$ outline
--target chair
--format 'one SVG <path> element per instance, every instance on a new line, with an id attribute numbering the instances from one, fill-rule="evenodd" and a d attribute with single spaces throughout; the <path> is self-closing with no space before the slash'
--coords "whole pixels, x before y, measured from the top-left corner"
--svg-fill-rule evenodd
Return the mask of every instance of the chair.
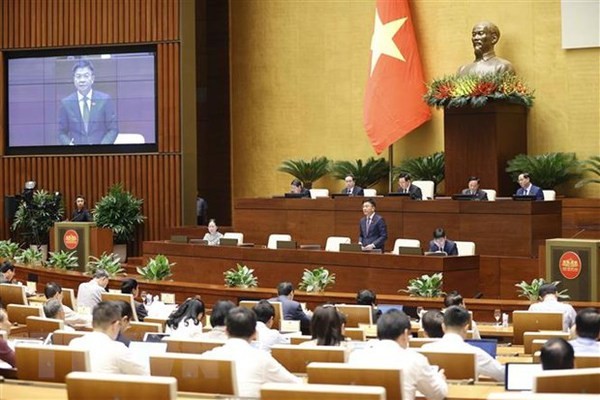
<path id="1" fill-rule="evenodd" d="M 5 306 L 12 304 L 28 305 L 26 294 L 26 287 L 20 285 L 8 284 L 2 283 L 4 284 L 0 284 L 0 299 Z"/>
<path id="2" fill-rule="evenodd" d="M 412 184 L 420 188 L 422 193 L 422 200 L 426 200 L 435 198 L 434 197 L 434 190 L 435 186 L 433 181 L 413 181 Z"/>
<path id="3" fill-rule="evenodd" d="M 347 362 L 348 357 L 348 353 L 347 349 L 341 347 L 319 346 L 309 347 L 290 345 L 276 345 L 271 348 L 271 355 L 290 372 L 295 373 L 305 373 L 307 365 L 311 362 L 333 362 L 342 363 Z"/>
<path id="4" fill-rule="evenodd" d="M 549 332 L 551 331 L 545 331 L 543 332 L 524 332 L 523 336 L 524 354 L 533 354 L 537 349 L 533 349 L 533 343 L 534 339 L 543 339 L 547 340 L 553 338 L 562 338 L 568 341 L 569 337 L 569 333 L 561 331 Z"/>
<path id="5" fill-rule="evenodd" d="M 243 233 L 233 232 L 226 232 L 225 234 L 224 232 L 223 238 L 230 239 L 237 239 L 238 241 L 238 245 L 242 244 L 244 239 L 244 235 Z"/>
<path id="6" fill-rule="evenodd" d="M 120 374 L 113 374 L 82 372 L 71 372 L 66 377 L 66 388 L 69 399 L 84 399 L 88 398 L 101 399 L 135 400 L 142 399 L 152 399 L 177 400 L 177 379 L 170 377 L 155 377 L 139 376 Z"/>
<path id="7" fill-rule="evenodd" d="M 275 312 L 272 329 L 281 330 L 282 321 L 284 317 L 283 310 L 281 302 L 275 301 L 269 301 L 270 304 L 273 305 Z M 238 303 L 239 306 L 251 309 L 258 304 L 258 301 L 243 300 Z"/>
<path id="8" fill-rule="evenodd" d="M 101 296 L 102 301 L 123 301 L 130 304 L 132 309 L 133 317 L 133 321 L 139 321 L 136 310 L 134 299 L 132 294 L 103 292 Z"/>
<path id="9" fill-rule="evenodd" d="M 145 138 L 142 134 L 136 133 L 119 133 L 116 138 L 114 142 L 114 144 L 144 144 L 145 142 Z"/>
<path id="10" fill-rule="evenodd" d="M 440 369 L 444 369 L 447 379 L 461 380 L 470 379 L 477 380 L 476 357 L 475 353 L 451 352 L 437 352 L 426 350 L 418 349 L 419 352 L 427 357 L 430 364 L 439 366 Z"/>
<path id="11" fill-rule="evenodd" d="M 31 316 L 40 317 L 44 317 L 43 309 L 38 306 L 32 306 L 17 304 L 9 304 L 5 307 L 8 314 L 9 320 L 14 323 L 25 325 L 27 322 L 27 317 Z"/>
<path id="12" fill-rule="evenodd" d="M 376 197 L 377 195 L 377 190 L 375 189 L 370 188 L 366 188 L 364 189 L 363 190 L 363 196 L 366 197 Z"/>
<path id="13" fill-rule="evenodd" d="M 90 372 L 90 367 L 89 354 L 87 350 L 74 349 L 66 346 L 27 344 L 18 344 L 15 349 L 18 378 L 22 380 L 29 380 L 64 383 L 67 374 L 74 371 Z"/>
<path id="14" fill-rule="evenodd" d="M 83 336 L 87 334 L 87 332 L 76 331 L 72 332 L 73 331 L 59 330 L 55 330 L 52 334 L 52 345 L 61 345 L 68 346 L 73 339 Z"/>
<path id="15" fill-rule="evenodd" d="M 402 386 L 401 382 L 402 370 L 400 367 L 366 366 L 362 365 L 339 363 L 324 363 L 312 362 L 307 367 L 307 373 L 308 383 L 313 384 L 328 384 L 360 386 L 380 386 L 385 388 L 386 392 L 386 398 L 389 400 L 398 400 L 402 398 L 401 390 Z"/>
<path id="16" fill-rule="evenodd" d="M 277 242 L 280 241 L 291 241 L 292 239 L 291 235 L 287 234 L 271 234 L 268 239 L 268 241 L 267 248 L 272 249 L 277 249 Z"/>
<path id="17" fill-rule="evenodd" d="M 67 288 L 62 288 L 62 294 L 63 296 L 62 303 L 76 312 L 77 308 L 76 297 L 73 289 Z"/>
<path id="18" fill-rule="evenodd" d="M 409 345 L 410 348 L 419 348 L 423 346 L 425 344 L 434 342 L 439 340 L 439 338 L 418 337 L 416 338 L 410 338 Z M 420 334 L 420 329 L 419 332 Z"/>
<path id="19" fill-rule="evenodd" d="M 26 319 L 27 330 L 30 338 L 41 339 L 45 339 L 49 333 L 53 332 L 56 330 L 60 330 L 64 329 L 64 321 L 59 319 L 54 319 L 42 317 L 30 316 Z"/>
<path id="20" fill-rule="evenodd" d="M 593 393 L 597 394 L 600 393 L 600 368 L 587 368 L 583 369 L 561 370 L 548 370 L 540 372 L 535 376 L 533 388 L 533 392 L 538 393 Z"/>
<path id="21" fill-rule="evenodd" d="M 167 353 L 169 354 L 153 355 L 150 356 L 150 370 L 152 376 L 169 376 L 177 379 L 177 391 L 183 391 L 232 395 L 237 395 L 238 391 L 235 370 L 235 362 L 231 360 L 204 359 L 200 355 Z"/>
<path id="22" fill-rule="evenodd" d="M 544 200 L 545 201 L 554 201 L 556 198 L 556 192 L 553 190 L 543 190 Z"/>
<path id="23" fill-rule="evenodd" d="M 562 313 L 537 312 L 517 310 L 513 312 L 512 316 L 513 320 L 513 344 L 523 345 L 523 332 L 536 332 L 541 330 L 562 331 L 563 326 L 562 321 L 563 317 Z"/>
<path id="24" fill-rule="evenodd" d="M 373 323 L 372 318 L 372 307 L 369 305 L 352 305 L 338 304 L 334 307 L 340 312 L 346 316 L 346 327 L 359 327 L 359 324 L 367 324 L 371 325 Z"/>
<path id="25" fill-rule="evenodd" d="M 166 332 L 166 326 L 168 318 L 152 317 L 145 317 L 144 320 L 144 322 L 152 323 L 156 323 L 160 324 L 162 328 L 162 332 Z"/>
<path id="26" fill-rule="evenodd" d="M 311 198 L 313 199 L 320 198 L 328 198 L 329 196 L 329 190 L 327 189 L 310 189 Z"/>
<path id="27" fill-rule="evenodd" d="M 162 326 L 158 323 L 139 322 L 131 321 L 129 328 L 123 333 L 126 337 L 133 341 L 142 341 L 144 336 L 146 332 L 158 333 L 162 333 Z"/>
<path id="28" fill-rule="evenodd" d="M 340 251 L 339 246 L 340 248 L 340 244 L 345 243 L 350 244 L 351 242 L 351 238 L 349 237 L 331 236 L 327 238 L 327 239 L 325 247 L 325 251 L 338 252 Z"/>
<path id="29" fill-rule="evenodd" d="M 475 255 L 475 253 L 476 247 L 474 242 L 464 241 L 455 241 L 456 245 L 457 245 L 458 253 L 459 256 L 466 256 Z"/>
<path id="30" fill-rule="evenodd" d="M 162 340 L 167 343 L 167 352 L 174 353 L 201 354 L 205 352 L 221 346 L 225 344 L 225 341 L 213 340 L 185 339 L 177 339 L 166 337 Z"/>
<path id="31" fill-rule="evenodd" d="M 497 194 L 496 190 L 490 189 L 482 189 L 482 191 L 486 192 L 488 200 L 489 201 L 496 201 Z"/>
<path id="32" fill-rule="evenodd" d="M 408 247 L 421 248 L 421 245 L 420 240 L 414 239 L 406 239 L 398 238 L 400 239 L 396 239 L 394 245 L 393 250 L 393 254 L 399 255 L 399 248 L 402 247 Z"/>
<path id="33" fill-rule="evenodd" d="M 299 336 L 291 336 L 290 339 L 290 344 L 293 345 L 297 345 L 307 341 L 313 340 L 311 335 L 301 335 Z"/>
<path id="34" fill-rule="evenodd" d="M 345 337 L 346 337 L 354 341 L 366 341 L 366 333 L 364 329 L 358 328 L 345 328 L 344 333 Z"/>
<path id="35" fill-rule="evenodd" d="M 302 400 L 306 399 L 317 400 L 334 400 L 338 399 L 353 400 L 386 400 L 386 391 L 383 387 L 363 386 L 330 385 L 318 384 L 296 384 L 274 383 L 266 383 L 261 386 L 260 395 L 260 400 Z"/>
<path id="36" fill-rule="evenodd" d="M 575 368 L 600 368 L 600 355 L 596 354 L 575 354 Z"/>

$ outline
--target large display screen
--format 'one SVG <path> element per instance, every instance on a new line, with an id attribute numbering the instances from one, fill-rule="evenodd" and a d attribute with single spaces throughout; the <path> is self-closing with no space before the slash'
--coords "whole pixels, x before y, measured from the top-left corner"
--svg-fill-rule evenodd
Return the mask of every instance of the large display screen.
<path id="1" fill-rule="evenodd" d="M 148 46 L 56 50 L 5 52 L 7 123 L 7 154 L 36 154 L 136 152 L 157 150 L 156 117 L 156 47 Z"/>

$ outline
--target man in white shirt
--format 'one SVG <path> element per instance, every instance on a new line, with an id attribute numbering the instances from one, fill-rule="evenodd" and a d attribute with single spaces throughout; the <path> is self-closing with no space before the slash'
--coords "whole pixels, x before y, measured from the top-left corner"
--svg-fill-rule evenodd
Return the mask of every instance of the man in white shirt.
<path id="1" fill-rule="evenodd" d="M 91 314 L 87 315 L 77 313 L 69 307 L 63 304 L 63 298 L 62 289 L 60 285 L 54 282 L 50 282 L 46 284 L 44 290 L 44 294 L 48 302 L 49 300 L 56 299 L 61 303 L 64 314 L 64 318 L 65 324 L 71 327 L 80 326 L 92 327 L 92 318 Z"/>
<path id="2" fill-rule="evenodd" d="M 569 342 L 574 349 L 575 354 L 579 353 L 594 354 L 600 354 L 600 342 L 598 342 L 600 334 L 600 315 L 596 309 L 590 307 L 579 311 L 576 317 L 576 322 L 575 322 L 577 338 Z"/>
<path id="3" fill-rule="evenodd" d="M 55 319 L 65 321 L 65 314 L 62 305 L 58 299 L 52 299 L 48 301 L 43 305 L 43 310 L 46 318 Z M 64 323 L 63 330 L 70 331 L 74 331 L 76 330 Z"/>
<path id="4" fill-rule="evenodd" d="M 105 292 L 109 281 L 109 277 L 106 271 L 99 269 L 94 275 L 93 279 L 87 282 L 81 283 L 78 288 L 77 297 L 77 303 L 78 307 L 87 307 L 91 310 L 99 303 L 101 302 L 101 294 Z"/>
<path id="5" fill-rule="evenodd" d="M 87 334 L 81 337 L 73 339 L 70 343 L 71 348 L 89 350 L 91 372 L 102 373 L 126 374 L 141 375 L 149 375 L 148 368 L 137 361 L 133 354 L 123 343 L 115 341 L 120 329 L 121 317 L 121 311 L 118 305 L 114 302 L 100 302 L 93 310 L 93 332 Z"/>
<path id="6" fill-rule="evenodd" d="M 426 357 L 407 347 L 411 333 L 410 319 L 405 313 L 395 310 L 390 310 L 378 318 L 377 325 L 378 341 L 367 348 L 355 351 L 350 354 L 349 362 L 353 364 L 362 364 L 366 366 L 385 366 L 402 367 L 402 399 L 411 400 L 415 398 L 417 390 L 424 394 L 427 399 L 443 399 L 447 394 L 448 389 L 443 370 L 435 371 L 429 363 Z"/>
<path id="7" fill-rule="evenodd" d="M 563 331 L 568 332 L 575 322 L 576 312 L 570 304 L 564 303 L 558 301 L 557 290 L 556 285 L 549 283 L 541 286 L 539 290 L 539 295 L 542 301 L 537 303 L 531 304 L 528 311 L 543 312 L 561 312 L 563 315 Z"/>
<path id="8" fill-rule="evenodd" d="M 266 300 L 262 300 L 252 308 L 257 317 L 257 323 L 256 327 L 257 335 L 257 342 L 260 350 L 270 351 L 272 346 L 278 344 L 288 344 L 291 342 L 278 331 L 272 328 L 274 320 L 275 312 L 273 305 Z"/>
<path id="9" fill-rule="evenodd" d="M 237 307 L 230 310 L 226 319 L 226 328 L 229 338 L 225 345 L 203 353 L 202 357 L 213 359 L 223 359 L 235 361 L 235 366 L 238 389 L 238 396 L 256 398 L 260 397 L 260 385 L 269 382 L 292 383 L 302 383 L 301 379 L 290 373 L 268 353 L 252 347 L 251 342 L 256 336 L 256 316 L 252 310 L 242 307 Z"/>
<path id="10" fill-rule="evenodd" d="M 468 311 L 464 308 L 459 306 L 451 306 L 445 310 L 443 326 L 444 334 L 443 338 L 435 342 L 429 343 L 422 346 L 422 350 L 427 350 L 443 352 L 467 352 L 476 354 L 477 374 L 487 376 L 497 381 L 503 382 L 505 378 L 504 373 L 504 367 L 496 360 L 483 350 L 465 343 L 464 340 L 467 336 L 468 325 L 470 318 Z"/>

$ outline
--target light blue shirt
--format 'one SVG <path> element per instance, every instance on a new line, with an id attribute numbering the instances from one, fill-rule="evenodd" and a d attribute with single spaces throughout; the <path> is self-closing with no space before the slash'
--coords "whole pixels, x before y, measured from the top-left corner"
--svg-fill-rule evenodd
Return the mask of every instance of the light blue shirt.
<path id="1" fill-rule="evenodd" d="M 575 354 L 579 353 L 594 354 L 600 354 L 600 342 L 593 339 L 579 337 L 575 339 L 568 342 L 573 346 Z"/>

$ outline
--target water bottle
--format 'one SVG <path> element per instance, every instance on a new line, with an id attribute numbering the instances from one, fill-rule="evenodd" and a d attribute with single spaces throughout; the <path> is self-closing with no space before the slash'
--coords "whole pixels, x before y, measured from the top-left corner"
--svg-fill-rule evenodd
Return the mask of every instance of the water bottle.
<path id="1" fill-rule="evenodd" d="M 503 313 L 502 316 L 502 327 L 506 328 L 507 326 L 508 328 L 509 315 L 507 313 Z"/>
<path id="2" fill-rule="evenodd" d="M 152 304 L 153 300 L 153 299 L 152 295 L 148 293 L 146 296 L 146 305 L 149 306 Z"/>

